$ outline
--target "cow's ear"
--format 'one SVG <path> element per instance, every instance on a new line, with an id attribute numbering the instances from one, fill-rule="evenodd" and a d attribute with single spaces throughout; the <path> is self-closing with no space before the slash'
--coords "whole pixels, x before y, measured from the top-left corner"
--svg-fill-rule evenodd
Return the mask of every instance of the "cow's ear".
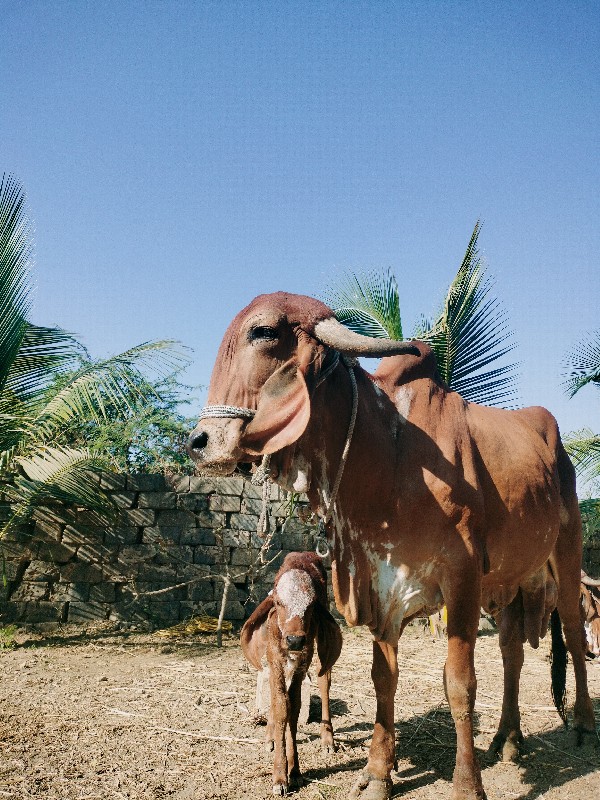
<path id="1" fill-rule="evenodd" d="M 263 639 L 261 631 L 262 626 L 266 621 L 274 605 L 271 594 L 264 599 L 254 611 L 245 623 L 241 630 L 240 637 L 241 649 L 246 659 L 258 670 L 262 669 L 262 665 L 261 661 L 264 648 Z"/>
<path id="2" fill-rule="evenodd" d="M 338 659 L 340 655 L 342 647 L 342 635 L 340 627 L 328 609 L 324 607 L 321 603 L 317 603 L 315 609 L 317 620 L 317 650 L 321 667 L 318 675 L 321 676 L 331 669 Z"/>
<path id="3" fill-rule="evenodd" d="M 245 430 L 241 442 L 242 448 L 251 455 L 261 455 L 273 453 L 297 441 L 306 428 L 310 417 L 310 400 L 305 380 L 297 364 L 290 360 L 280 367 L 265 383 L 260 392 L 256 414 Z"/>

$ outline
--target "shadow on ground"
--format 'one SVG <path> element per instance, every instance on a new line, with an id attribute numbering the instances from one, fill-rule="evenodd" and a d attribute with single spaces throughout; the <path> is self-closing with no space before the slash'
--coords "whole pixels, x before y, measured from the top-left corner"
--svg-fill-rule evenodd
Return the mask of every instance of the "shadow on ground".
<path id="1" fill-rule="evenodd" d="M 453 721 L 448 707 L 438 705 L 431 708 L 426 714 L 416 716 L 396 724 L 397 755 L 400 769 L 392 775 L 394 783 L 393 796 L 403 796 L 441 780 L 452 782 L 456 749 L 456 739 Z M 558 726 L 541 734 L 526 736 L 521 761 L 513 766 L 518 772 L 524 791 L 519 800 L 535 800 L 545 795 L 549 788 L 561 788 L 577 778 L 600 771 L 600 737 L 589 736 L 584 746 L 576 746 L 574 732 Z M 359 771 L 366 765 L 366 755 L 323 769 L 308 770 L 306 777 L 313 780 L 324 780 L 337 772 Z M 340 736 L 361 732 L 365 735 L 353 740 L 353 747 L 370 744 L 372 724 L 362 723 L 344 726 L 342 713 L 334 721 L 336 733 Z M 498 761 L 497 757 L 480 748 L 476 748 L 485 787 L 487 773 Z M 594 700 L 596 719 L 600 719 L 600 699 Z M 479 735 L 479 715 L 475 714 L 475 737 Z"/>

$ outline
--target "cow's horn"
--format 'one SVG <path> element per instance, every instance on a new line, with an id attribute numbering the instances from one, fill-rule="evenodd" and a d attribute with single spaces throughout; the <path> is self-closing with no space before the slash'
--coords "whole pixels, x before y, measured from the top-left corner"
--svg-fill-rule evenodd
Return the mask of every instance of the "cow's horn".
<path id="1" fill-rule="evenodd" d="M 412 344 L 384 338 L 376 338 L 359 334 L 351 330 L 334 318 L 328 318 L 317 323 L 314 328 L 315 336 L 323 343 L 347 355 L 354 356 L 378 357 L 402 354 L 420 355 L 418 348 Z"/>
<path id="2" fill-rule="evenodd" d="M 594 579 L 589 576 L 582 570 L 581 573 L 581 581 L 584 585 L 592 587 L 600 587 L 600 579 Z"/>

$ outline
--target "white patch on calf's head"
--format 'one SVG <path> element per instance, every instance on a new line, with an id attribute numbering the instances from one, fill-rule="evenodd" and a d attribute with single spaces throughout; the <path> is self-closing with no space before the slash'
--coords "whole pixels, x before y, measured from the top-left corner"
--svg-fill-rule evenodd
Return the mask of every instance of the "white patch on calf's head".
<path id="1" fill-rule="evenodd" d="M 308 607 L 315 601 L 316 597 L 315 589 L 312 581 L 308 573 L 303 570 L 297 569 L 292 569 L 285 572 L 278 581 L 276 588 L 278 598 L 288 611 L 287 622 L 294 617 L 303 617 Z"/>

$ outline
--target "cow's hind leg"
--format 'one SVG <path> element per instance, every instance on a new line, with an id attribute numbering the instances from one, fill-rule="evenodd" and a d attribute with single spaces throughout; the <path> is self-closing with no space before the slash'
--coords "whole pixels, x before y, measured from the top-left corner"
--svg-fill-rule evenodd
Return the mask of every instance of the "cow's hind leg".
<path id="1" fill-rule="evenodd" d="M 523 637 L 524 639 L 522 595 L 520 591 L 510 604 L 496 616 L 500 633 L 500 647 L 503 661 L 504 681 L 502 712 L 498 730 L 489 748 L 490 753 L 501 755 L 503 761 L 515 761 L 520 754 L 523 739 L 520 727 L 520 713 L 518 704 L 520 675 L 524 660 Z"/>
<path id="2" fill-rule="evenodd" d="M 580 586 L 582 551 L 581 521 L 575 489 L 575 477 L 573 468 L 564 450 L 560 448 L 558 455 L 558 463 L 561 485 L 561 501 L 559 535 L 550 558 L 550 562 L 558 587 L 558 600 L 557 605 L 564 632 L 567 649 L 571 655 L 575 676 L 576 697 L 575 701 L 573 725 L 577 735 L 578 745 L 591 734 L 596 739 L 596 728 L 593 708 L 588 689 L 585 658 L 586 648 L 586 637 L 580 610 Z"/>
<path id="3" fill-rule="evenodd" d="M 485 800 L 486 796 L 482 786 L 481 774 L 475 751 L 473 733 L 473 716 L 476 693 L 476 679 L 474 665 L 474 653 L 480 609 L 479 574 L 473 569 L 472 579 L 463 571 L 444 592 L 448 613 L 448 655 L 444 670 L 444 687 L 456 729 L 457 743 L 456 761 L 453 778 L 452 800 Z"/>
<path id="4" fill-rule="evenodd" d="M 595 740 L 596 736 L 596 729 L 593 706 L 590 697 L 587 684 L 587 675 L 585 659 L 586 647 L 586 638 L 579 607 L 580 597 L 579 581 L 580 575 L 580 568 L 578 563 L 576 569 L 567 564 L 561 563 L 562 559 L 558 556 L 554 564 L 557 574 L 559 590 L 558 597 L 558 610 L 564 633 L 567 648 L 571 656 L 575 678 L 575 689 L 576 693 L 573 720 L 573 727 L 576 733 L 577 744 L 581 744 L 590 734 Z"/>
<path id="5" fill-rule="evenodd" d="M 377 701 L 376 717 L 367 766 L 356 782 L 349 795 L 350 800 L 388 800 L 391 796 L 392 782 L 390 776 L 395 760 L 394 699 L 398 680 L 397 647 L 381 642 L 373 641 L 373 652 L 372 675 Z"/>

